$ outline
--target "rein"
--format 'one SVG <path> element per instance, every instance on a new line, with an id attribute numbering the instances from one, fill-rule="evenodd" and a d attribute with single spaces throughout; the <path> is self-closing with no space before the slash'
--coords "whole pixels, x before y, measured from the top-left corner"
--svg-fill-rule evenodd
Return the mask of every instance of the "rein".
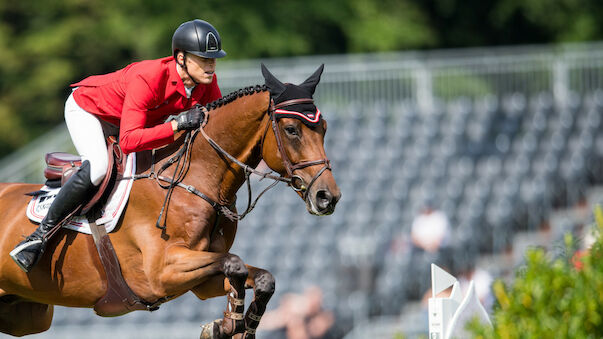
<path id="1" fill-rule="evenodd" d="M 203 199 L 211 205 L 218 213 L 223 215 L 231 221 L 241 220 L 253 210 L 262 195 L 274 187 L 280 182 L 285 182 L 297 192 L 302 192 L 303 198 L 306 202 L 308 190 L 326 169 L 331 170 L 329 158 L 312 161 L 305 161 L 293 164 L 287 154 L 283 145 L 275 113 L 276 109 L 302 103 L 314 103 L 312 98 L 288 100 L 275 105 L 272 98 L 267 112 L 270 117 L 272 128 L 276 138 L 277 146 L 282 158 L 288 177 L 274 175 L 270 172 L 261 172 L 240 161 L 226 151 L 207 135 L 203 128 L 207 123 L 209 115 L 205 114 L 205 119 L 199 128 L 186 134 L 183 144 L 176 154 L 166 161 L 156 173 L 155 170 L 155 150 L 152 151 L 151 167 L 149 174 L 141 174 L 122 178 L 121 180 L 134 179 L 155 179 L 160 187 L 168 190 L 155 227 L 166 229 L 167 213 L 174 187 L 179 187 Z M 191 185 L 187 185 L 182 182 L 189 170 L 191 161 L 190 152 L 193 143 L 199 132 L 216 151 L 243 169 L 247 186 L 248 196 L 247 209 L 239 215 L 231 209 L 234 202 L 230 205 L 221 204 L 215 201 Z M 270 184 L 253 199 L 250 178 L 251 174 L 257 174 L 262 180 L 267 178 L 274 181 Z M 296 170 L 320 164 L 324 164 L 307 186 L 300 176 L 292 173 Z M 173 178 L 168 178 L 160 174 L 171 166 L 176 163 Z M 267 126 L 262 139 L 262 147 L 268 128 Z M 161 184 L 166 181 L 167 185 Z"/>

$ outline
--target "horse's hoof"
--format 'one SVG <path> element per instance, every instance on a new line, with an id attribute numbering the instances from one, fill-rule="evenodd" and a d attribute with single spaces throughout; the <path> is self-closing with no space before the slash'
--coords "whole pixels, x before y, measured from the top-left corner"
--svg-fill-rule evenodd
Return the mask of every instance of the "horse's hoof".
<path id="1" fill-rule="evenodd" d="M 220 339 L 221 337 L 220 328 L 222 323 L 222 319 L 218 319 L 214 321 L 201 326 L 202 327 L 202 331 L 200 337 L 200 339 Z"/>

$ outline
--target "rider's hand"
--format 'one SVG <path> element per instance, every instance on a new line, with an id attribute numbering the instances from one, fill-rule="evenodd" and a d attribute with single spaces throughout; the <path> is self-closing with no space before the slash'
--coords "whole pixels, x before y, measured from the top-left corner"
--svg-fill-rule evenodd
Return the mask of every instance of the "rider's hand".
<path id="1" fill-rule="evenodd" d="M 181 113 L 177 116 L 175 120 L 177 123 L 177 131 L 188 130 L 192 130 L 200 127 L 201 122 L 205 119 L 205 114 L 207 111 L 205 107 L 201 105 L 196 105 L 196 106 L 187 111 Z"/>

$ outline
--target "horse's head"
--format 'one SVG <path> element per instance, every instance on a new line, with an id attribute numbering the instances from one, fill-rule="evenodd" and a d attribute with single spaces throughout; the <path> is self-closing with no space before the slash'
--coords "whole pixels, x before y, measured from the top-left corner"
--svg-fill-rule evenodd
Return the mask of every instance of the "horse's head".
<path id="1" fill-rule="evenodd" d="M 272 122 L 272 133 L 267 133 L 263 145 L 263 158 L 269 167 L 280 174 L 291 178 L 291 185 L 304 200 L 307 208 L 310 213 L 318 215 L 327 215 L 333 212 L 341 194 L 332 174 L 329 161 L 324 151 L 324 138 L 327 128 L 327 124 L 314 104 L 312 97 L 323 70 L 323 65 L 312 75 L 300 85 L 284 84 L 271 74 L 262 63 L 262 71 L 273 102 L 270 109 Z"/>

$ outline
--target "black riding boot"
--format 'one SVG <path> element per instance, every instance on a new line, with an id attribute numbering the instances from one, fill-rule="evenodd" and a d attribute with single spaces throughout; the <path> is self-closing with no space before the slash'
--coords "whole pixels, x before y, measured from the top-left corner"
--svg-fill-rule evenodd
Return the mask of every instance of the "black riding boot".
<path id="1" fill-rule="evenodd" d="M 17 245 L 10 255 L 17 264 L 23 271 L 28 272 L 37 262 L 42 255 L 46 246 L 47 239 L 46 235 L 60 223 L 64 218 L 75 210 L 81 204 L 85 203 L 85 200 L 89 198 L 95 187 L 90 180 L 90 165 L 88 161 L 84 161 L 79 169 L 65 184 L 60 190 L 50 207 L 47 214 L 36 230 L 23 241 Z"/>

